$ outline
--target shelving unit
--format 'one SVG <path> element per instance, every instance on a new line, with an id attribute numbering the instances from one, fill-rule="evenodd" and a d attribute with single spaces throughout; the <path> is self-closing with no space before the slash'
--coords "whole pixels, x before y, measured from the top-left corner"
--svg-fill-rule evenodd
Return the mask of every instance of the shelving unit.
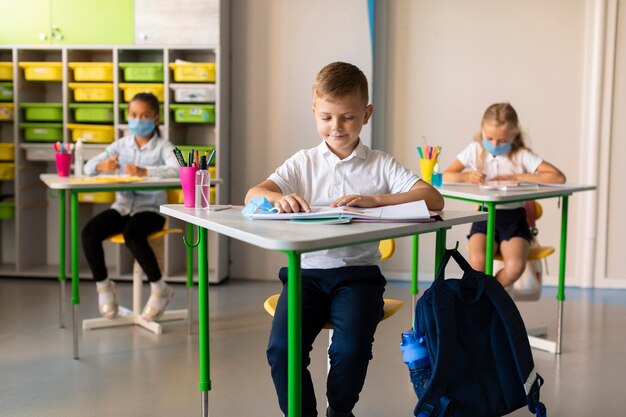
<path id="1" fill-rule="evenodd" d="M 215 176 L 223 181 L 215 188 L 216 204 L 229 203 L 228 187 L 229 155 L 227 120 L 228 103 L 227 60 L 222 60 L 220 45 L 167 47 L 126 45 L 122 46 L 46 46 L 0 47 L 0 62 L 12 62 L 12 80 L 3 82 L 13 82 L 13 120 L 0 122 L 0 143 L 14 144 L 15 180 L 0 181 L 0 195 L 15 193 L 16 213 L 14 219 L 0 219 L 0 275 L 56 277 L 58 269 L 58 202 L 39 179 L 39 174 L 55 170 L 51 142 L 70 143 L 82 135 L 86 161 L 105 149 L 107 139 L 90 140 L 99 132 L 88 133 L 90 129 L 111 129 L 115 139 L 127 134 L 124 89 L 138 87 L 142 92 L 144 84 L 136 79 L 127 79 L 124 68 L 125 63 L 153 63 L 162 66 L 162 80 L 149 81 L 163 86 L 161 133 L 175 145 L 210 145 L 216 147 Z M 164 276 L 167 280 L 183 282 L 186 278 L 186 251 L 179 235 L 165 237 L 163 253 Z M 115 279 L 132 279 L 132 257 L 123 246 L 105 244 L 106 261 L 110 276 Z M 228 275 L 227 238 L 210 236 L 210 282 L 218 283 Z M 205 64 L 215 69 L 215 77 L 207 80 L 178 80 L 169 65 L 182 61 Z M 24 103 L 61 103 L 62 111 L 61 121 L 25 120 Z M 33 80 L 20 65 L 27 62 L 60 63 L 62 75 L 60 80 L 50 81 Z M 187 122 L 176 121 L 173 108 L 182 100 L 175 92 L 182 85 L 210 89 L 210 94 L 183 104 L 192 106 L 186 110 Z M 110 203 L 81 203 L 79 217 L 81 227 L 96 213 L 109 207 Z M 84 74 L 97 65 L 112 68 L 112 77 L 97 75 L 92 79 L 76 72 L 76 63 L 86 63 Z M 105 85 L 112 87 L 112 97 L 101 98 L 96 90 Z M 81 254 L 81 278 L 91 276 Z M 170 219 L 171 227 L 186 227 L 182 223 Z M 83 89 L 83 96 L 77 96 L 77 89 Z"/>

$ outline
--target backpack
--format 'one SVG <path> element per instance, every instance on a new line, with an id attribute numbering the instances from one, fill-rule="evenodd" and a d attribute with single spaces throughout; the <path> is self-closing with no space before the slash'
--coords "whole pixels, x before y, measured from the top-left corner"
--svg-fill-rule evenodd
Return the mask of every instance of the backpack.
<path id="1" fill-rule="evenodd" d="M 531 351 L 524 323 L 516 306 L 501 284 L 493 277 L 474 270 L 457 250 L 445 251 L 434 282 L 418 301 L 415 310 L 416 330 L 425 337 L 431 367 L 411 371 L 411 380 L 419 401 L 413 413 L 418 417 L 489 417 L 502 416 L 527 405 L 530 411 L 540 417 L 546 417 L 546 408 L 539 400 L 539 391 L 544 379 L 535 371 Z M 463 278 L 444 280 L 444 270 L 451 256 L 464 271 Z"/>

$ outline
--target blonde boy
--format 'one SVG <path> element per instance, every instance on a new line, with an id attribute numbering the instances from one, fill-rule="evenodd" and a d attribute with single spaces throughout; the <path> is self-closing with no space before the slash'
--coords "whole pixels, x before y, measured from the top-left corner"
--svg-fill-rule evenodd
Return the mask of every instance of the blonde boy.
<path id="1" fill-rule="evenodd" d="M 443 199 L 437 191 L 398 163 L 394 158 L 380 151 L 372 150 L 360 142 L 359 136 L 363 126 L 367 124 L 373 112 L 373 106 L 369 104 L 367 79 L 356 66 L 337 61 L 326 66 L 317 74 L 313 86 L 313 110 L 318 134 L 324 139 L 317 147 L 300 151 L 290 158 L 267 179 L 249 190 L 245 202 L 262 195 L 283 212 L 309 211 L 312 205 L 375 207 L 424 200 L 430 210 L 441 210 L 444 204 Z M 374 333 L 383 313 L 383 294 L 386 281 L 377 265 L 379 258 L 378 244 L 374 243 L 302 254 L 302 342 L 303 346 L 302 417 L 317 417 L 316 402 L 310 374 L 307 369 L 310 359 L 309 354 L 314 340 L 327 321 L 333 322 L 334 333 L 329 352 L 331 366 L 327 381 L 328 417 L 350 417 L 363 385 L 372 351 Z M 281 410 L 287 416 L 287 268 L 281 268 L 279 274 L 283 287 L 274 318 L 267 351 L 267 355 Z"/>

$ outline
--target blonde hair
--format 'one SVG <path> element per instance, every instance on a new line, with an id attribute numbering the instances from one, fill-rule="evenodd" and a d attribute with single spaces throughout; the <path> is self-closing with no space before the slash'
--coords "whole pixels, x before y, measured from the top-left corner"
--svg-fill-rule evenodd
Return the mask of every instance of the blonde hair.
<path id="1" fill-rule="evenodd" d="M 313 97 L 313 101 L 317 98 L 323 98 L 333 102 L 353 93 L 358 93 L 366 106 L 369 102 L 368 87 L 368 83 L 367 79 L 361 70 L 357 67 L 351 64 L 342 62 L 334 62 L 323 67 L 316 76 L 312 87 Z"/>
<path id="2" fill-rule="evenodd" d="M 498 127 L 506 125 L 507 129 L 511 132 L 516 134 L 511 144 L 511 149 L 508 156 L 512 156 L 521 149 L 527 148 L 524 142 L 524 136 L 519 125 L 519 121 L 517 113 L 510 103 L 494 103 L 487 108 L 481 121 L 481 131 L 475 136 L 475 140 L 481 144 L 483 138 L 482 127 L 487 122 L 493 122 Z"/>

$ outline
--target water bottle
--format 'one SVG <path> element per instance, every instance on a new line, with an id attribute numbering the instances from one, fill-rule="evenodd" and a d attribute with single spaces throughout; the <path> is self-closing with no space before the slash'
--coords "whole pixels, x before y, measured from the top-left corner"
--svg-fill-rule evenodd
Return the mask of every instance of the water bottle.
<path id="1" fill-rule="evenodd" d="M 422 398 L 427 388 L 431 378 L 432 372 L 428 355 L 428 351 L 426 345 L 426 338 L 415 330 L 410 330 L 402 334 L 402 340 L 400 345 L 403 355 L 403 360 L 407 365 L 409 369 L 409 375 L 416 394 L 418 398 Z"/>
<path id="2" fill-rule="evenodd" d="M 83 142 L 79 139 L 76 144 L 74 152 L 74 176 L 78 178 L 82 177 L 83 175 L 84 156 L 83 152 Z"/>
<path id="3" fill-rule="evenodd" d="M 425 337 L 415 330 L 409 330 L 409 331 L 402 333 L 402 340 L 400 346 L 403 356 L 403 360 L 407 365 L 410 370 L 416 370 L 430 365 Z"/>
<path id="4" fill-rule="evenodd" d="M 200 164 L 199 169 L 196 173 L 195 178 L 195 208 L 198 210 L 209 210 L 210 206 L 210 174 L 207 168 L 207 158 L 203 155 L 200 160 Z"/>

